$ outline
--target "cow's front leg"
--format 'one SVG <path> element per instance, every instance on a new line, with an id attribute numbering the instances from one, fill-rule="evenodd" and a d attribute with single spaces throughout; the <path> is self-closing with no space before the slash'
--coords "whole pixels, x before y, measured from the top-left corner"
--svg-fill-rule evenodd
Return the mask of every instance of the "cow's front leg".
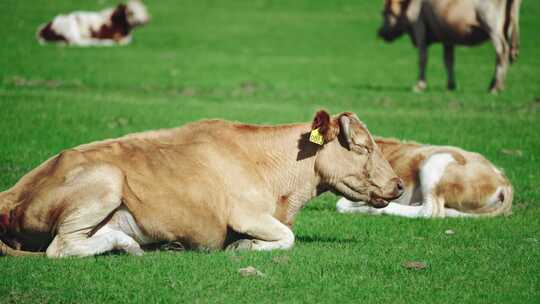
<path id="1" fill-rule="evenodd" d="M 230 222 L 231 228 L 238 232 L 249 235 L 255 239 L 243 239 L 235 242 L 227 246 L 226 250 L 255 250 L 262 251 L 278 249 L 291 249 L 294 243 L 294 235 L 290 228 L 280 222 L 272 216 L 268 214 L 258 215 L 250 215 L 246 214 L 242 216 L 239 215 Z"/>
<path id="2" fill-rule="evenodd" d="M 418 80 L 416 84 L 413 88 L 414 93 L 415 92 L 420 92 L 424 91 L 427 87 L 426 76 L 426 68 L 428 60 L 428 47 L 423 43 L 422 43 L 418 45 L 419 58 L 418 59 L 419 69 L 419 73 Z"/>
<path id="3" fill-rule="evenodd" d="M 450 90 L 455 90 L 456 88 L 454 69 L 454 45 L 445 44 L 444 47 L 444 61 L 447 73 L 447 89 Z"/>
<path id="4" fill-rule="evenodd" d="M 362 202 L 352 202 L 345 198 L 341 198 L 338 202 L 336 206 L 338 213 L 359 213 L 375 215 L 391 215 L 412 218 L 429 217 L 423 212 L 424 210 L 422 206 L 414 206 L 404 205 L 394 202 L 390 202 L 387 207 L 381 208 L 375 208 L 368 205 Z"/>
<path id="5" fill-rule="evenodd" d="M 372 214 L 376 214 L 378 209 L 370 207 L 367 203 L 363 202 L 357 202 L 351 201 L 344 197 L 341 197 L 336 204 L 336 209 L 338 213 L 357 213 Z"/>
<path id="6" fill-rule="evenodd" d="M 498 93 L 504 89 L 504 82 L 508 66 L 509 54 L 509 47 L 503 35 L 493 34 L 491 38 L 496 52 L 496 66 L 495 73 L 492 80 L 490 87 L 490 93 Z"/>

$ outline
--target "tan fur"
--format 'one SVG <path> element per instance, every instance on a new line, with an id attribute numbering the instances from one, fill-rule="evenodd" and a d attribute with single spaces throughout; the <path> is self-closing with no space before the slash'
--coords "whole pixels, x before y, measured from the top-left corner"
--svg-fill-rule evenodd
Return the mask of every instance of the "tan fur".
<path id="1" fill-rule="evenodd" d="M 88 240 L 100 240 L 119 233 L 113 229 L 123 221 L 115 215 L 116 210 L 125 210 L 133 216 L 145 239 L 156 241 L 180 241 L 185 247 L 219 249 L 227 245 L 226 238 L 229 230 L 253 237 L 253 241 L 241 240 L 258 250 L 268 250 L 274 248 L 289 248 L 292 244 L 290 227 L 299 211 L 312 197 L 330 189 L 353 200 L 363 200 L 379 205 L 400 195 L 402 191 L 396 190 L 399 180 L 381 154 L 368 131 L 353 113 L 344 113 L 332 118 L 322 110 L 311 123 L 276 126 L 254 126 L 218 120 L 199 121 L 174 129 L 133 134 L 121 138 L 86 144 L 60 153 L 27 174 L 12 188 L 0 194 L 0 214 L 7 224 L 0 238 L 9 244 L 19 244 L 23 250 L 41 251 L 48 247 L 47 256 L 90 255 L 98 252 L 87 251 L 96 245 Z M 141 236 L 119 236 L 111 242 L 123 249 L 137 253 L 133 240 Z M 327 141 L 322 147 L 307 141 L 312 125 L 318 127 Z M 13 249 L 3 249 L 5 254 L 14 254 Z"/>
<path id="2" fill-rule="evenodd" d="M 457 147 L 425 145 L 417 143 L 384 138 L 376 138 L 376 142 L 398 176 L 403 179 L 407 190 L 413 192 L 420 186 L 419 171 L 424 160 L 436 153 L 449 153 L 456 160 L 447 167 L 435 190 L 437 201 L 444 205 L 438 208 L 445 207 L 468 213 L 491 216 L 510 213 L 513 196 L 512 187 L 508 179 L 480 154 L 466 151 Z M 488 200 L 500 186 L 503 190 L 504 200 L 494 206 L 487 207 Z M 402 202 L 406 204 L 415 202 Z"/>

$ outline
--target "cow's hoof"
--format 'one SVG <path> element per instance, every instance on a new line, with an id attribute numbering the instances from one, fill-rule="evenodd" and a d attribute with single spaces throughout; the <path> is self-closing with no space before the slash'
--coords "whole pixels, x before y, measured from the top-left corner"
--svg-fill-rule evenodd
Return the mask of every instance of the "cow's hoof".
<path id="1" fill-rule="evenodd" d="M 447 85 L 447 89 L 450 91 L 455 91 L 456 89 L 456 84 L 454 83 L 448 83 Z"/>
<path id="2" fill-rule="evenodd" d="M 253 244 L 252 240 L 244 239 L 242 239 L 235 242 L 234 242 L 227 246 L 226 251 L 236 251 L 247 250 L 251 250 L 253 246 Z"/>
<path id="3" fill-rule="evenodd" d="M 504 90 L 503 89 L 503 88 L 495 86 L 496 87 L 491 87 L 489 91 L 492 95 L 497 95 Z"/>
<path id="4" fill-rule="evenodd" d="M 131 246 L 125 249 L 125 250 L 128 254 L 136 256 L 140 256 L 144 255 L 144 251 L 138 246 Z"/>
<path id="5" fill-rule="evenodd" d="M 184 246 L 181 242 L 173 241 L 174 242 L 170 242 L 163 245 L 161 247 L 162 250 L 173 251 L 184 251 L 186 250 Z"/>
<path id="6" fill-rule="evenodd" d="M 492 94 L 496 95 L 504 90 L 504 83 L 501 81 L 496 81 L 498 80 L 494 78 L 491 82 L 489 88 L 489 92 Z"/>
<path id="7" fill-rule="evenodd" d="M 418 93 L 423 92 L 427 87 L 427 83 L 424 81 L 420 81 L 412 88 L 413 92 Z"/>
<path id="8" fill-rule="evenodd" d="M 517 59 L 519 55 L 519 50 L 513 49 L 512 49 L 510 51 L 510 63 L 514 63 Z"/>

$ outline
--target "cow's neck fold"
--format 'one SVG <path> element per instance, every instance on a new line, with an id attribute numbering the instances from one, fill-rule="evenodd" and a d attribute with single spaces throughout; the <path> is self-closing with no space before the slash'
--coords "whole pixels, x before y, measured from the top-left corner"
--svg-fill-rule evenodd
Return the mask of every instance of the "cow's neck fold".
<path id="1" fill-rule="evenodd" d="M 275 129 L 270 129 L 255 135 L 259 137 L 255 142 L 257 142 L 257 148 L 266 156 L 266 161 L 256 165 L 260 173 L 271 188 L 276 200 L 276 209 L 285 208 L 285 215 L 280 220 L 289 225 L 293 223 L 296 215 L 303 206 L 317 194 L 317 187 L 319 180 L 315 170 L 315 160 L 317 151 L 321 148 L 313 143 L 309 142 L 310 125 L 304 124 L 279 127 Z"/>

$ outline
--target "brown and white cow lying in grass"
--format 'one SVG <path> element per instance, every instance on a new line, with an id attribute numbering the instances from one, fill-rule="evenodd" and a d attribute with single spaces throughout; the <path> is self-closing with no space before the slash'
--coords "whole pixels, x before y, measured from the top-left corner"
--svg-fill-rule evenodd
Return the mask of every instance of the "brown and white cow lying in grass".
<path id="1" fill-rule="evenodd" d="M 64 15 L 58 15 L 51 21 L 46 24 L 39 27 L 37 34 L 38 41 L 41 43 L 47 43 L 49 42 L 80 46 L 111 46 L 117 44 L 128 44 L 131 40 L 131 32 L 133 28 L 148 23 L 150 19 L 148 12 L 142 2 L 136 0 L 132 0 L 125 4 L 120 4 L 114 8 L 111 8 L 98 12 L 77 11 Z"/>
<path id="2" fill-rule="evenodd" d="M 441 42 L 444 47 L 444 60 L 448 76 L 447 89 L 454 90 L 456 86 L 454 72 L 454 45 L 475 45 L 490 40 L 496 50 L 496 69 L 489 89 L 493 92 L 501 91 L 504 86 L 504 80 L 507 70 L 509 61 L 515 60 L 519 52 L 519 12 L 521 0 L 386 0 L 383 13 L 384 21 L 378 35 L 388 41 L 392 41 L 405 33 L 409 34 L 412 41 L 419 51 L 419 74 L 418 81 L 413 90 L 422 92 L 427 86 L 425 75 L 428 55 L 428 47 L 433 43 Z"/>
<path id="3" fill-rule="evenodd" d="M 244 249 L 259 250 L 288 249 L 293 246 L 294 236 L 291 227 L 298 212 L 312 198 L 325 191 L 333 191 L 355 201 L 365 201 L 376 207 L 383 207 L 402 194 L 402 183 L 383 156 L 364 124 L 353 113 L 342 113 L 332 118 L 324 111 L 319 111 L 311 123 L 270 126 L 249 125 L 218 120 L 200 121 L 175 129 L 146 132 L 79 146 L 54 156 L 27 174 L 12 188 L 0 194 L 0 236 L 3 253 L 9 255 L 44 254 L 28 252 L 45 250 L 48 257 L 89 256 L 116 249 L 135 254 L 142 254 L 141 245 L 163 242 L 179 242 L 186 247 L 196 249 Z"/>
<path id="4" fill-rule="evenodd" d="M 340 199 L 337 204 L 337 212 L 348 213 L 388 214 L 409 217 L 459 217 L 494 216 L 511 213 L 513 194 L 512 186 L 504 174 L 480 154 L 466 151 L 455 147 L 423 145 L 411 142 L 402 142 L 391 139 L 376 138 L 376 142 L 396 173 L 405 182 L 405 192 L 400 199 L 390 203 L 387 207 L 380 209 L 375 209 L 363 203 L 350 201 L 345 198 Z"/>

